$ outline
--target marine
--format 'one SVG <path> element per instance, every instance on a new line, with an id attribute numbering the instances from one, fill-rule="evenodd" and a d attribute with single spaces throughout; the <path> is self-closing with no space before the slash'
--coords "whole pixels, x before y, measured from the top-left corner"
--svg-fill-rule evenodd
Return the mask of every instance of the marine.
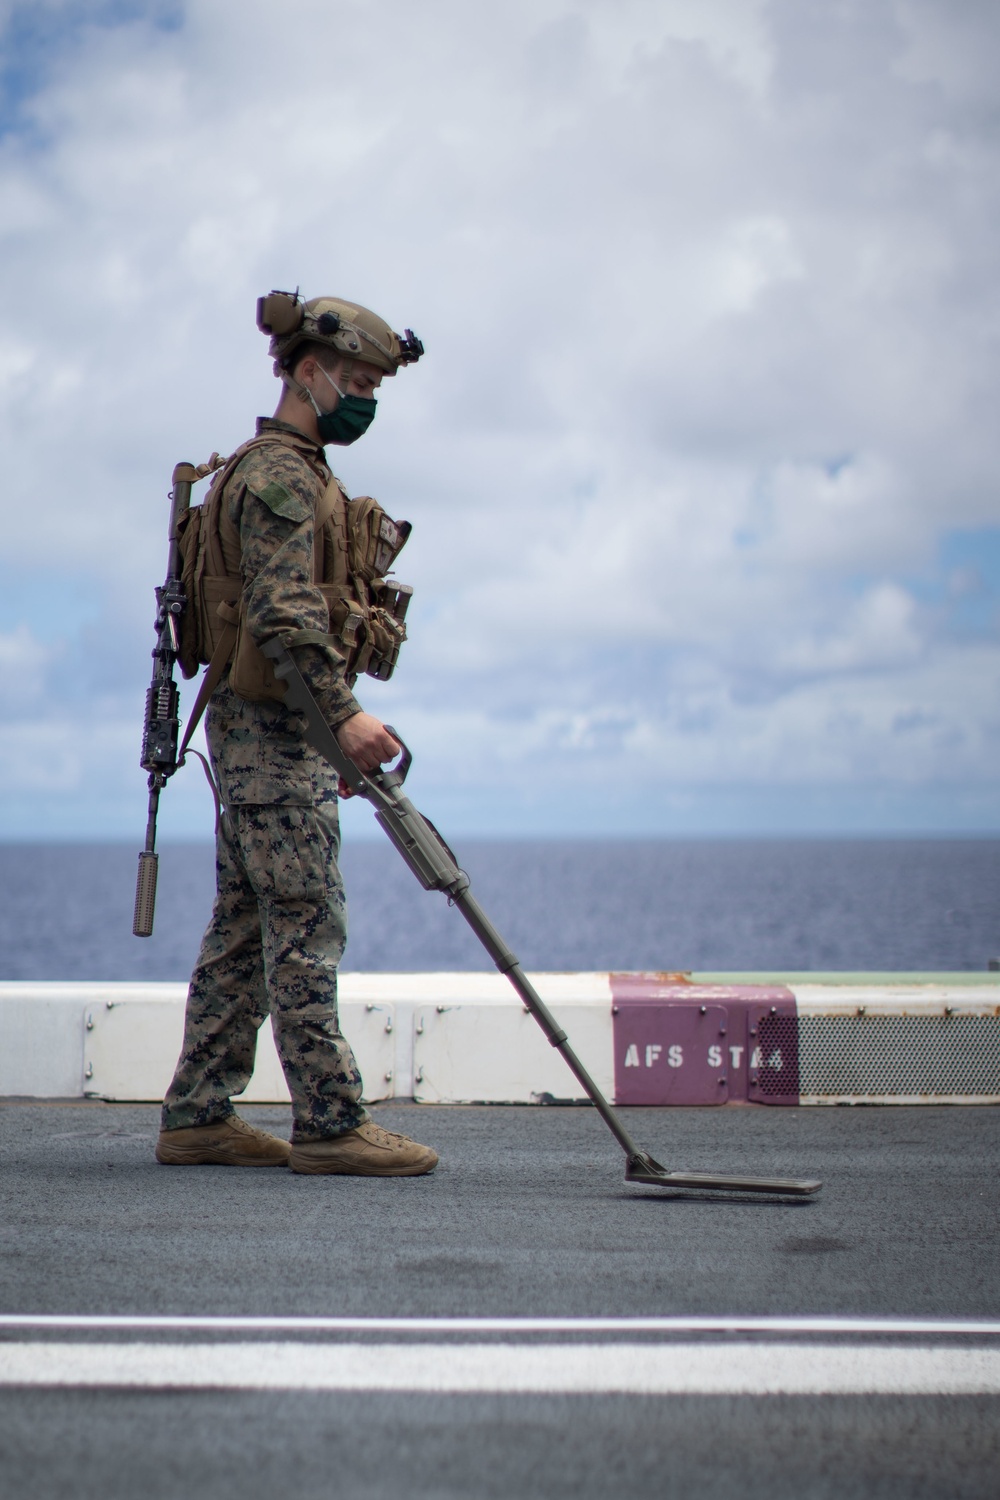
<path id="1" fill-rule="evenodd" d="M 329 296 L 303 302 L 297 294 L 273 293 L 258 302 L 258 325 L 267 335 L 282 393 L 273 417 L 258 419 L 255 435 L 219 470 L 201 518 L 202 536 L 188 548 L 201 661 L 210 661 L 206 736 L 221 803 L 216 849 L 217 895 L 189 985 L 182 1052 L 163 1104 L 156 1158 L 165 1165 L 287 1166 L 303 1174 L 418 1175 L 432 1171 L 438 1159 L 434 1150 L 374 1124 L 362 1102 L 362 1079 L 337 1014 L 337 971 L 348 936 L 345 897 L 339 864 L 338 779 L 331 766 L 305 742 L 303 717 L 282 704 L 283 691 L 259 649 L 276 635 L 292 641 L 297 665 L 347 755 L 365 772 L 393 760 L 401 747 L 377 717 L 364 711 L 352 690 L 359 669 L 385 678 L 396 664 L 409 590 L 395 591 L 382 576 L 410 530 L 369 501 L 349 501 L 327 464 L 325 448 L 355 442 L 373 421 L 380 382 L 421 357 L 424 347 L 408 329 L 402 336 L 368 309 Z M 252 1126 L 236 1115 L 232 1101 L 251 1080 L 258 1029 L 268 1014 L 292 1102 L 293 1124 L 290 1144 Z"/>

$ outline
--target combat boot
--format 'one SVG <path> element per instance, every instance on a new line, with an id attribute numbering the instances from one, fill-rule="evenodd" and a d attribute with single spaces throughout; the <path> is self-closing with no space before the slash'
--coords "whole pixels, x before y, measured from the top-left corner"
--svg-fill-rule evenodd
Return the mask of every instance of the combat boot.
<path id="1" fill-rule="evenodd" d="M 254 1167 L 287 1166 L 291 1147 L 288 1143 L 252 1126 L 234 1113 L 224 1119 L 205 1126 L 160 1131 L 155 1151 L 156 1159 L 160 1164 L 175 1165 L 213 1164 Z"/>
<path id="2" fill-rule="evenodd" d="M 293 1172 L 317 1175 L 403 1176 L 430 1173 L 438 1162 L 437 1153 L 403 1135 L 386 1130 L 369 1120 L 356 1129 L 336 1137 L 292 1144 L 289 1165 Z"/>

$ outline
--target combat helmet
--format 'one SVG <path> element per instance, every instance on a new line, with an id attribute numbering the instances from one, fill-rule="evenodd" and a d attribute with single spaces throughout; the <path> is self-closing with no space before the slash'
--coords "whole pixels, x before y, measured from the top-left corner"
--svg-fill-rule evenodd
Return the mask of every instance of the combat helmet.
<path id="1" fill-rule="evenodd" d="M 418 361 L 425 347 L 409 328 L 400 336 L 380 317 L 368 309 L 335 297 L 324 296 L 305 301 L 296 293 L 273 291 L 257 301 L 257 327 L 270 336 L 269 352 L 275 361 L 275 375 L 287 375 L 291 356 L 303 341 L 312 341 L 332 347 L 349 360 L 353 358 L 373 364 L 391 377 L 399 367 Z"/>

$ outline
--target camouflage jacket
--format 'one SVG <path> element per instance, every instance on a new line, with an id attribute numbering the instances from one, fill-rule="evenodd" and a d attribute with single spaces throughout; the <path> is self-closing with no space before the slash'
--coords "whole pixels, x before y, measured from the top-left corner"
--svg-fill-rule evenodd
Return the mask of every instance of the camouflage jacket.
<path id="1" fill-rule="evenodd" d="M 261 646 L 280 632 L 304 630 L 329 631 L 329 615 L 325 598 L 313 581 L 313 529 L 310 523 L 319 499 L 331 477 L 322 449 L 292 425 L 269 418 L 257 419 L 257 437 L 279 432 L 284 440 L 251 449 L 238 464 L 226 487 L 224 503 L 240 535 L 243 590 L 249 628 L 256 645 Z M 309 646 L 296 649 L 296 661 L 328 722 L 334 726 L 361 710 L 345 680 L 343 661 L 333 647 Z"/>

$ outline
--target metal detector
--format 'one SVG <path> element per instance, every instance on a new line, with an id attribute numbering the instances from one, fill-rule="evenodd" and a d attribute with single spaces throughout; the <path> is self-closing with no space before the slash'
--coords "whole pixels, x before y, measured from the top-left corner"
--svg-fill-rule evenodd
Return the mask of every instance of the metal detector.
<path id="1" fill-rule="evenodd" d="M 275 675 L 286 683 L 286 705 L 302 713 L 307 720 L 306 739 L 331 764 L 353 792 L 373 804 L 376 819 L 424 889 L 442 891 L 463 916 L 501 974 L 506 976 L 552 1045 L 559 1051 L 626 1155 L 626 1181 L 668 1189 L 753 1193 L 798 1197 L 815 1194 L 822 1185 L 816 1180 L 746 1177 L 721 1174 L 670 1172 L 636 1144 L 568 1043 L 568 1039 L 522 969 L 519 962 L 471 894 L 470 880 L 437 830 L 400 791 L 413 758 L 395 729 L 385 726 L 402 747 L 399 762 L 387 770 L 365 774 L 344 754 L 282 639 L 274 638 L 261 649 L 274 663 Z"/>

